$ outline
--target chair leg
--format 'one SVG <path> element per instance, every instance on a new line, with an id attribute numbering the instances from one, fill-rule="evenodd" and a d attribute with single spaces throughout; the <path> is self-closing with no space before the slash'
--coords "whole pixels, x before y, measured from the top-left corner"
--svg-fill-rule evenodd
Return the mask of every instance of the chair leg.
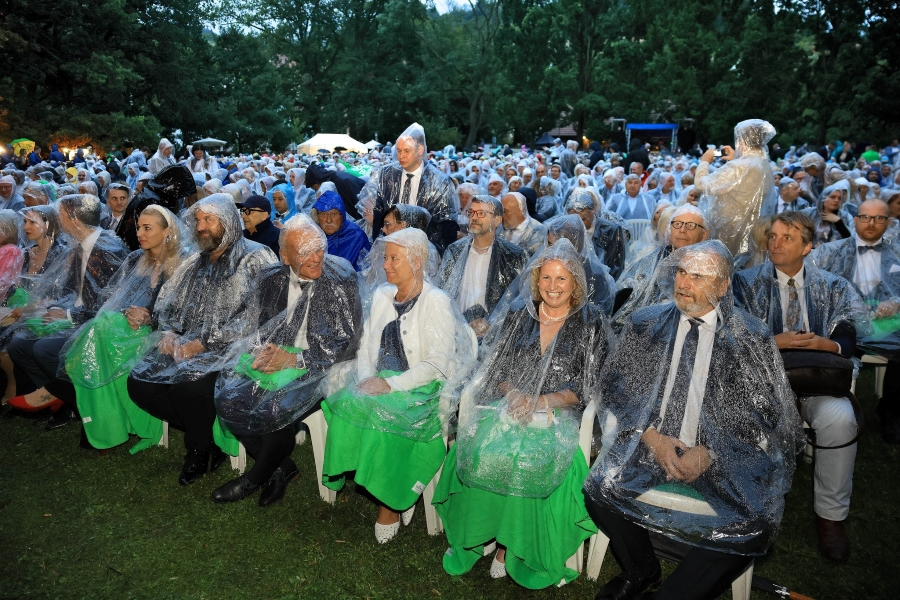
<path id="1" fill-rule="evenodd" d="M 733 600 L 749 600 L 750 596 L 753 573 L 754 563 L 752 560 L 747 568 L 732 582 L 732 592 Z"/>
<path id="2" fill-rule="evenodd" d="M 169 445 L 169 425 L 167 421 L 162 421 L 162 435 L 159 441 L 158 445 L 168 449 Z"/>
<path id="3" fill-rule="evenodd" d="M 886 366 L 877 366 L 875 370 L 875 379 L 876 395 L 878 399 L 882 398 L 883 394 L 884 381 L 886 372 Z"/>
<path id="4" fill-rule="evenodd" d="M 300 430 L 302 431 L 298 431 L 295 437 L 295 444 L 299 446 L 305 444 L 307 439 L 307 435 L 305 430 Z"/>
<path id="5" fill-rule="evenodd" d="M 232 469 L 237 470 L 241 475 L 246 471 L 246 467 L 247 459 L 246 450 L 243 444 L 239 444 L 239 451 L 238 456 L 234 457 L 230 457 Z"/>
<path id="6" fill-rule="evenodd" d="M 578 545 L 576 552 L 566 561 L 566 566 L 574 570 L 579 574 L 583 571 L 584 559 L 584 543 Z"/>
<path id="7" fill-rule="evenodd" d="M 589 545 L 587 565 L 587 575 L 588 579 L 596 581 L 598 579 L 610 540 L 601 530 L 595 535 L 591 536 Z"/>
<path id="8" fill-rule="evenodd" d="M 312 444 L 316 469 L 318 487 L 321 498 L 326 502 L 334 504 L 336 500 L 336 492 L 328 488 L 322 484 L 325 444 L 327 436 L 327 423 L 321 410 L 318 410 L 304 420 L 310 431 L 310 439 Z"/>
<path id="9" fill-rule="evenodd" d="M 425 488 L 422 495 L 424 505 L 424 509 L 428 534 L 432 536 L 437 535 L 443 532 L 443 524 L 432 502 L 434 495 L 436 486 L 440 478 L 442 471 L 441 467 Z"/>

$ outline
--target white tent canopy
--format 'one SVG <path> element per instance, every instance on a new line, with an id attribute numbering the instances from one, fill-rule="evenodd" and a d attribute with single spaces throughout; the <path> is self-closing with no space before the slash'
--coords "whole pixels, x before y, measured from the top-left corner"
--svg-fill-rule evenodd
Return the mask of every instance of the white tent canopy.
<path id="1" fill-rule="evenodd" d="M 382 146 L 383 145 L 375 140 L 371 140 L 364 145 L 370 150 L 374 149 L 380 146 Z"/>
<path id="2" fill-rule="evenodd" d="M 344 148 L 348 151 L 352 151 L 365 153 L 369 150 L 365 145 L 344 134 L 333 134 L 319 133 L 297 147 L 297 153 L 311 155 L 315 154 L 321 149 L 332 151 L 338 147 Z"/>
<path id="3" fill-rule="evenodd" d="M 192 142 L 192 144 L 202 144 L 212 146 L 225 146 L 226 142 L 225 141 L 212 138 L 204 138 L 199 140 Z"/>

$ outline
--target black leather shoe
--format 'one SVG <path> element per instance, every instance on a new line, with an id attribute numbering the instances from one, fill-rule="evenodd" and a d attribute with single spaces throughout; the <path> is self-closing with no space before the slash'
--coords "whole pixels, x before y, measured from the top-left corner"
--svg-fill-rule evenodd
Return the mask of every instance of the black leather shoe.
<path id="1" fill-rule="evenodd" d="M 226 483 L 214 490 L 211 494 L 211 500 L 218 503 L 237 502 L 251 495 L 259 490 L 261 486 L 250 482 L 243 474 L 240 477 Z"/>
<path id="2" fill-rule="evenodd" d="M 277 502 L 282 499 L 285 493 L 287 485 L 299 477 L 299 470 L 292 461 L 289 468 L 286 472 L 283 468 L 278 468 L 267 483 L 263 485 L 263 487 L 258 504 L 261 507 L 266 507 Z"/>
<path id="3" fill-rule="evenodd" d="M 178 481 L 180 485 L 187 485 L 191 484 L 204 475 L 208 471 L 209 457 L 209 451 L 204 451 L 192 450 L 187 453 Z"/>
<path id="4" fill-rule="evenodd" d="M 595 596 L 595 600 L 630 600 L 641 598 L 643 592 L 659 584 L 661 580 L 661 566 L 657 563 L 655 571 L 651 575 L 636 582 L 631 582 L 623 575 L 616 576 L 605 585 L 597 596 Z"/>
<path id="5" fill-rule="evenodd" d="M 54 414 L 48 409 L 41 413 L 32 423 L 32 425 L 39 426 L 45 426 L 50 421 Z"/>
<path id="6" fill-rule="evenodd" d="M 77 418 L 74 410 L 66 406 L 62 407 L 55 414 L 54 412 L 45 426 L 45 430 L 49 431 L 63 427 L 76 420 Z"/>
<path id="7" fill-rule="evenodd" d="M 209 472 L 216 472 L 226 460 L 228 457 L 217 445 L 213 444 L 210 451 L 210 457 Z"/>

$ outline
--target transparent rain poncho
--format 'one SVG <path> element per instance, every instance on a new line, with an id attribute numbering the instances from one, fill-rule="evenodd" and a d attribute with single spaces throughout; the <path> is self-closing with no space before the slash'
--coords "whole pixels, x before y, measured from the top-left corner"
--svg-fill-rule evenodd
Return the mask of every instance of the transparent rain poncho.
<path id="1" fill-rule="evenodd" d="M 607 317 L 611 315 L 614 303 L 616 291 L 615 281 L 610 274 L 609 268 L 598 259 L 591 244 L 586 240 L 587 235 L 582 220 L 576 215 L 562 215 L 545 222 L 548 232 L 547 244 L 551 245 L 564 238 L 570 241 L 581 257 L 587 285 L 587 300 L 600 308 Z M 524 269 L 523 273 L 530 271 L 530 265 Z"/>
<path id="2" fill-rule="evenodd" d="M 128 373 L 131 369 L 158 339 L 151 335 L 151 325 L 145 325 L 134 330 L 127 322 L 125 314 L 131 307 L 144 308 L 151 314 L 162 286 L 189 254 L 184 226 L 171 211 L 157 205 L 149 205 L 142 213 L 156 215 L 165 223 L 168 231 L 158 260 L 151 259 L 141 248 L 129 254 L 101 293 L 103 301 L 95 317 L 76 331 L 61 349 L 60 355 L 66 359 L 60 362 L 59 376 L 85 388 L 97 389 Z"/>
<path id="3" fill-rule="evenodd" d="M 626 228 L 624 219 L 615 214 L 601 210 L 595 215 L 594 230 L 591 236 L 591 242 L 600 261 L 609 267 L 611 274 L 615 280 L 620 276 L 625 266 L 629 235 Z"/>
<path id="4" fill-rule="evenodd" d="M 484 300 L 462 308 L 464 316 L 468 322 L 488 317 L 494 309 L 514 279 L 518 276 L 528 259 L 526 252 L 516 245 L 496 237 L 492 245 L 485 286 Z M 441 283 L 440 287 L 457 303 L 464 292 L 466 266 L 475 237 L 470 235 L 449 246 L 445 251 L 440 269 Z M 478 204 L 479 209 L 500 203 L 486 196 L 476 196 L 473 202 Z M 478 198 L 489 198 L 486 202 Z"/>
<path id="5" fill-rule="evenodd" d="M 428 232 L 429 239 L 436 245 L 443 248 L 441 224 L 450 221 L 455 222 L 459 211 L 454 187 L 449 178 L 436 167 L 427 161 L 427 149 L 424 129 L 417 123 L 412 123 L 397 139 L 413 146 L 414 152 L 423 159 L 422 170 L 416 198 L 410 198 L 407 203 L 417 205 L 426 209 L 432 217 Z M 403 203 L 403 179 L 404 169 L 395 161 L 372 172 L 360 195 L 374 199 L 375 225 L 380 226 L 384 214 L 390 206 Z"/>
<path id="6" fill-rule="evenodd" d="M 585 484 L 585 491 L 596 503 L 618 513 L 645 528 L 694 546 L 743 555 L 762 555 L 774 541 L 782 517 L 785 494 L 790 490 L 796 454 L 803 446 L 801 421 L 772 332 L 763 322 L 736 308 L 728 283 L 731 276 L 731 253 L 716 239 L 676 250 L 664 261 L 666 269 L 683 270 L 696 296 L 687 303 L 702 302 L 702 295 L 715 306 L 699 326 L 699 344 L 709 344 L 709 355 L 697 351 L 691 377 L 680 378 L 672 356 L 683 351 L 677 332 L 688 323 L 676 305 L 668 301 L 633 313 L 622 331 L 616 351 L 608 359 L 601 374 L 599 419 L 603 433 L 603 447 Z M 712 460 L 693 482 L 679 477 L 670 480 L 642 438 L 651 428 L 675 441 L 683 453 L 701 445 Z M 704 356 L 709 356 L 708 368 L 699 367 Z"/>
<path id="7" fill-rule="evenodd" d="M 356 427 L 392 433 L 418 442 L 430 442 L 445 433 L 451 416 L 456 413 L 456 403 L 448 396 L 440 397 L 446 380 L 457 377 L 473 364 L 477 354 L 477 340 L 474 333 L 446 293 L 425 280 L 424 267 L 429 253 L 427 236 L 416 228 L 405 228 L 385 237 L 383 242 L 399 248 L 400 255 L 391 254 L 391 265 L 396 261 L 407 262 L 415 281 L 408 298 L 396 298 L 398 287 L 388 282 L 376 288 L 367 304 L 371 306 L 365 322 L 356 358 L 333 369 L 323 388 L 329 410 Z M 382 378 L 391 388 L 391 392 L 375 395 L 365 394 L 356 387 L 371 377 Z"/>
<path id="8" fill-rule="evenodd" d="M 559 197 L 560 191 L 558 182 L 549 177 L 545 176 L 541 178 L 535 190 L 538 196 L 536 206 L 536 217 L 539 221 L 543 222 L 561 213 L 562 211 L 562 203 Z"/>
<path id="9" fill-rule="evenodd" d="M 695 185 L 704 195 L 700 198 L 699 207 L 704 213 L 717 236 L 735 256 L 749 249 L 750 229 L 758 216 L 762 205 L 768 196 L 777 194 L 769 162 L 767 144 L 775 135 L 776 131 L 770 123 L 755 118 L 738 123 L 735 127 L 735 158 L 709 175 L 707 162 L 700 162 L 695 177 Z"/>
<path id="10" fill-rule="evenodd" d="M 520 289 L 503 316 L 493 323 L 482 344 L 482 360 L 474 375 L 468 376 L 461 393 L 457 439 L 457 473 L 463 484 L 496 493 L 535 498 L 546 498 L 560 485 L 568 472 L 578 446 L 581 415 L 586 405 L 596 394 L 601 367 L 608 353 L 612 337 L 601 310 L 589 302 L 582 257 L 567 239 L 562 238 L 538 254 L 529 266 L 530 272 L 520 279 Z M 560 321 L 547 317 L 539 287 L 544 265 L 564 267 L 559 272 L 569 277 L 574 286 L 564 323 L 543 351 L 540 332 L 542 321 L 549 325 Z"/>
<path id="11" fill-rule="evenodd" d="M 853 237 L 821 245 L 813 250 L 806 262 L 809 269 L 810 263 L 817 268 L 842 278 L 853 291 L 853 296 L 860 295 L 864 306 L 863 317 L 857 316 L 856 326 L 858 335 L 856 348 L 894 360 L 900 358 L 900 313 L 894 311 L 900 308 L 900 271 L 896 267 L 900 262 L 900 242 L 885 235 L 881 240 L 880 259 L 877 273 L 872 273 L 870 278 L 863 277 L 858 265 L 857 237 Z"/>
<path id="12" fill-rule="evenodd" d="M 7 209 L 0 209 L 0 298 L 6 298 L 9 291 L 19 278 L 24 260 L 22 251 L 18 244 L 19 240 L 20 214 L 15 211 Z"/>
<path id="13" fill-rule="evenodd" d="M 143 189 L 133 197 L 127 206 L 116 228 L 116 233 L 132 251 L 139 248 L 136 235 L 137 220 L 144 209 L 151 204 L 157 204 L 169 210 L 174 214 L 179 214 L 180 208 L 180 200 L 197 192 L 197 188 L 192 174 L 184 165 L 178 164 L 167 167 L 145 184 Z"/>
<path id="14" fill-rule="evenodd" d="M 527 200 L 523 194 L 516 192 L 510 192 L 515 198 L 521 213 L 526 219 L 526 223 L 521 233 L 503 228 L 499 228 L 497 234 L 507 241 L 515 244 L 526 251 L 529 256 L 533 255 L 539 251 L 544 245 L 546 241 L 546 225 L 529 216 L 527 208 Z M 518 239 L 514 238 L 518 235 Z"/>
<path id="15" fill-rule="evenodd" d="M 384 283 L 387 283 L 386 275 L 383 267 L 384 257 L 384 236 L 375 239 L 369 252 L 363 260 L 361 274 L 366 284 L 373 289 Z M 414 228 L 427 233 L 427 228 L 431 219 L 430 214 L 420 206 L 400 204 L 396 206 L 401 216 L 401 220 L 406 223 L 406 227 Z M 425 268 L 425 279 L 434 285 L 441 283 L 439 277 L 441 262 L 441 257 L 433 243 L 429 242 L 429 253 Z"/>
<path id="16" fill-rule="evenodd" d="M 312 409 L 321 398 L 318 386 L 334 364 L 353 359 L 362 329 L 362 309 L 357 274 L 347 260 L 324 254 L 327 243 L 324 235 L 307 215 L 302 214 L 288 220 L 282 229 L 282 252 L 294 254 L 301 263 L 321 260 L 321 275 L 315 279 L 300 279 L 289 264 L 276 264 L 263 268 L 253 286 L 254 308 L 248 312 L 256 318 L 250 334 L 231 345 L 222 357 L 215 398 L 218 415 L 230 431 L 237 434 L 258 435 L 276 431 L 293 423 Z M 265 354 L 276 347 L 294 359 L 286 366 L 267 372 Z M 291 286 L 297 286 L 299 290 L 292 302 Z"/>
<path id="17" fill-rule="evenodd" d="M 814 248 L 826 243 L 852 237 L 855 226 L 853 217 L 844 207 L 851 191 L 850 185 L 847 180 L 842 180 L 825 188 L 820 195 L 814 207 L 807 208 L 800 211 L 810 217 L 813 222 L 815 233 L 813 244 Z M 824 203 L 833 191 L 841 191 L 841 198 L 837 213 L 838 220 L 834 222 L 828 220 L 823 217 L 825 210 Z"/>
<path id="18" fill-rule="evenodd" d="M 621 276 L 616 281 L 618 290 L 631 289 L 629 297 L 613 316 L 612 327 L 618 333 L 635 310 L 672 299 L 671 294 L 674 271 L 664 260 L 672 250 L 670 239 L 671 228 L 667 228 L 663 245 L 651 250 L 627 265 Z M 703 216 L 699 210 L 691 205 L 684 205 L 673 212 L 672 219 L 682 214 L 691 214 Z"/>
<path id="19" fill-rule="evenodd" d="M 213 372 L 222 354 L 233 342 L 247 334 L 250 328 L 255 327 L 255 315 L 247 309 L 252 305 L 253 284 L 260 270 L 277 261 L 270 248 L 242 238 L 243 225 L 238 211 L 230 195 L 219 193 L 204 198 L 186 210 L 183 218 L 198 246 L 215 243 L 215 239 L 202 240 L 197 232 L 197 212 L 217 217 L 222 236 L 213 252 L 223 251 L 214 263 L 210 261 L 210 251 L 197 252 L 185 260 L 160 291 L 154 311 L 162 337 L 160 346 L 172 345 L 172 353 L 162 354 L 159 345 L 148 352 L 132 371 L 132 378 L 152 383 L 177 383 L 197 380 Z M 196 345 L 196 341 L 203 349 L 192 356 L 186 356 Z"/>

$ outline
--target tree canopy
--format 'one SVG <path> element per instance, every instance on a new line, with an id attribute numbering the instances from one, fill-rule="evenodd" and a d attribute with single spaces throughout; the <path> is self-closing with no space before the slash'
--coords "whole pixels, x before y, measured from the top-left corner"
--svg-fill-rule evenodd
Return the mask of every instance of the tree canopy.
<path id="1" fill-rule="evenodd" d="M 734 123 L 750 117 L 766 118 L 778 128 L 781 143 L 820 143 L 838 138 L 885 143 L 897 133 L 900 117 L 893 104 L 900 93 L 900 71 L 890 65 L 900 51 L 897 3 L 885 0 L 827 0 L 823 1 L 719 0 L 700 4 L 683 0 L 474 0 L 441 14 L 431 4 L 405 0 L 208 0 L 200 4 L 183 0 L 98 0 L 87 9 L 71 0 L 42 3 L 11 0 L 0 9 L 0 38 L 7 58 L 0 80 L 0 135 L 107 147 L 126 139 L 147 146 L 180 130 L 183 141 L 209 136 L 228 140 L 236 151 L 280 150 L 317 132 L 345 132 L 358 139 L 392 139 L 414 120 L 425 126 L 430 146 L 470 146 L 481 140 L 527 144 L 556 126 L 573 124 L 579 135 L 600 139 L 610 133 L 610 118 L 652 122 L 691 119 L 699 138 L 728 142 Z"/>

